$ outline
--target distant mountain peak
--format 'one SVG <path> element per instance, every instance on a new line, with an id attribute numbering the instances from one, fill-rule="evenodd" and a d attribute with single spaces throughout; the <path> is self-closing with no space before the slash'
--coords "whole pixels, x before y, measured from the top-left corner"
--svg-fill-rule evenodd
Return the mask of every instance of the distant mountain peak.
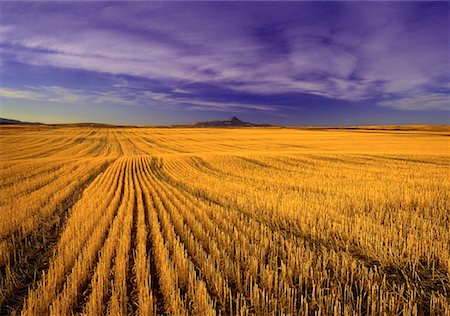
<path id="1" fill-rule="evenodd" d="M 231 119 L 227 120 L 218 120 L 210 121 L 198 122 L 192 125 L 195 127 L 258 127 L 269 126 L 271 125 L 263 124 L 256 124 L 248 122 L 243 121 L 238 118 L 234 115 Z"/>

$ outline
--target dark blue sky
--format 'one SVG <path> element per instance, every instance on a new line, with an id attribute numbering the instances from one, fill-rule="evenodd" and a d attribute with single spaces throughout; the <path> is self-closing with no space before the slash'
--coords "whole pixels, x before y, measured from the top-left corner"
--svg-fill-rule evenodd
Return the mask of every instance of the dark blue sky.
<path id="1" fill-rule="evenodd" d="M 248 121 L 290 125 L 428 124 L 449 124 L 449 2 L 254 2 L 64 2 L 0 2 L 0 113 L 2 117 L 47 122 L 99 122 L 129 124 L 175 124 L 236 116 Z"/>

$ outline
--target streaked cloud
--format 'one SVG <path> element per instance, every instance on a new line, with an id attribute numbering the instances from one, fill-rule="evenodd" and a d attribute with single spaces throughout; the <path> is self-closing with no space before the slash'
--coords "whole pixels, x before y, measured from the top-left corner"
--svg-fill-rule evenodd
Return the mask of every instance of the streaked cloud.
<path id="1" fill-rule="evenodd" d="M 332 104 L 336 101 L 357 102 L 368 102 L 375 106 L 407 110 L 445 110 L 442 101 L 448 93 L 449 74 L 448 69 L 449 55 L 448 16 L 445 3 L 384 3 L 334 2 L 325 3 L 283 2 L 248 3 L 244 2 L 167 2 L 112 2 L 104 3 L 83 2 L 79 3 L 33 3 L 26 7 L 12 3 L 2 4 L 0 39 L 2 62 L 89 72 L 112 78 L 110 88 L 78 90 L 69 86 L 50 86 L 38 85 L 39 89 L 20 90 L 27 84 L 25 78 L 22 86 L 5 86 L 1 95 L 11 98 L 45 98 L 53 102 L 83 102 L 176 107 L 188 109 L 229 110 L 243 109 L 256 111 L 283 112 L 285 95 L 298 95 L 300 105 L 304 104 L 303 95 L 318 96 Z M 208 86 L 221 91 L 222 95 L 217 98 L 206 90 L 198 91 L 192 87 Z M 148 80 L 157 82 L 157 88 L 144 86 Z M 143 82 L 138 88 L 127 78 Z"/>
<path id="2" fill-rule="evenodd" d="M 44 95 L 44 94 L 30 90 L 23 90 L 8 88 L 4 88 L 0 87 L 0 97 L 10 98 L 19 99 L 27 99 L 32 100 L 39 99 L 45 96 Z"/>
<path id="3" fill-rule="evenodd" d="M 108 103 L 126 105 L 136 105 L 131 100 L 127 100 L 122 96 L 115 93 L 108 93 L 92 91 L 77 90 L 73 90 L 58 86 L 48 86 L 30 87 L 30 86 L 23 89 L 0 88 L 0 97 L 5 98 L 10 98 L 34 101 L 42 101 L 60 103 L 68 103 L 72 104 L 87 103 Z"/>
<path id="4" fill-rule="evenodd" d="M 448 93 L 432 93 L 428 94 L 423 94 L 410 96 L 401 98 L 378 102 L 377 104 L 381 106 L 390 107 L 398 109 L 407 110 L 420 110 L 427 111 L 431 110 L 450 111 L 450 98 Z"/>
<path id="5" fill-rule="evenodd" d="M 8 98 L 59 103 L 80 104 L 113 104 L 127 106 L 149 106 L 159 107 L 186 108 L 192 110 L 199 110 L 226 111 L 231 109 L 239 111 L 253 110 L 270 111 L 276 111 L 279 105 L 256 104 L 237 102 L 229 102 L 207 101 L 199 99 L 173 96 L 169 93 L 154 92 L 146 91 L 136 91 L 132 93 L 128 91 L 118 92 L 109 92 L 78 90 L 67 89 L 59 86 L 40 86 L 38 87 L 27 87 L 23 89 L 0 88 L 0 98 Z"/>

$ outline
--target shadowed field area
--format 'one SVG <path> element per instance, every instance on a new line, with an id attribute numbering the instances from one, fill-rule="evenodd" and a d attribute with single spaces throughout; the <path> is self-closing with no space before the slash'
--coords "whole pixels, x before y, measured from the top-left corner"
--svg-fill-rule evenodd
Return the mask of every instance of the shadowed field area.
<path id="1" fill-rule="evenodd" d="M 450 313 L 449 127 L 371 127 L 348 129 L 247 128 L 239 129 L 197 128 L 133 128 L 78 126 L 0 126 L 0 314 L 21 313 L 28 315 L 111 314 L 231 315 L 242 314 L 364 315 L 444 315 Z"/>

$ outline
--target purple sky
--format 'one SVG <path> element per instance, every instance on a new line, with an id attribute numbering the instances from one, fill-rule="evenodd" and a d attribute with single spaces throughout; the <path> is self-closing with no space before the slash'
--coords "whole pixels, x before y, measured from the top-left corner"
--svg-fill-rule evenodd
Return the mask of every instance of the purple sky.
<path id="1" fill-rule="evenodd" d="M 172 124 L 237 116 L 248 121 L 293 125 L 424 124 L 449 124 L 449 3 L 443 2 L 226 2 L 41 2 L 0 2 L 0 100 L 2 117 L 49 122 L 78 122 L 82 121 L 130 124 Z"/>

